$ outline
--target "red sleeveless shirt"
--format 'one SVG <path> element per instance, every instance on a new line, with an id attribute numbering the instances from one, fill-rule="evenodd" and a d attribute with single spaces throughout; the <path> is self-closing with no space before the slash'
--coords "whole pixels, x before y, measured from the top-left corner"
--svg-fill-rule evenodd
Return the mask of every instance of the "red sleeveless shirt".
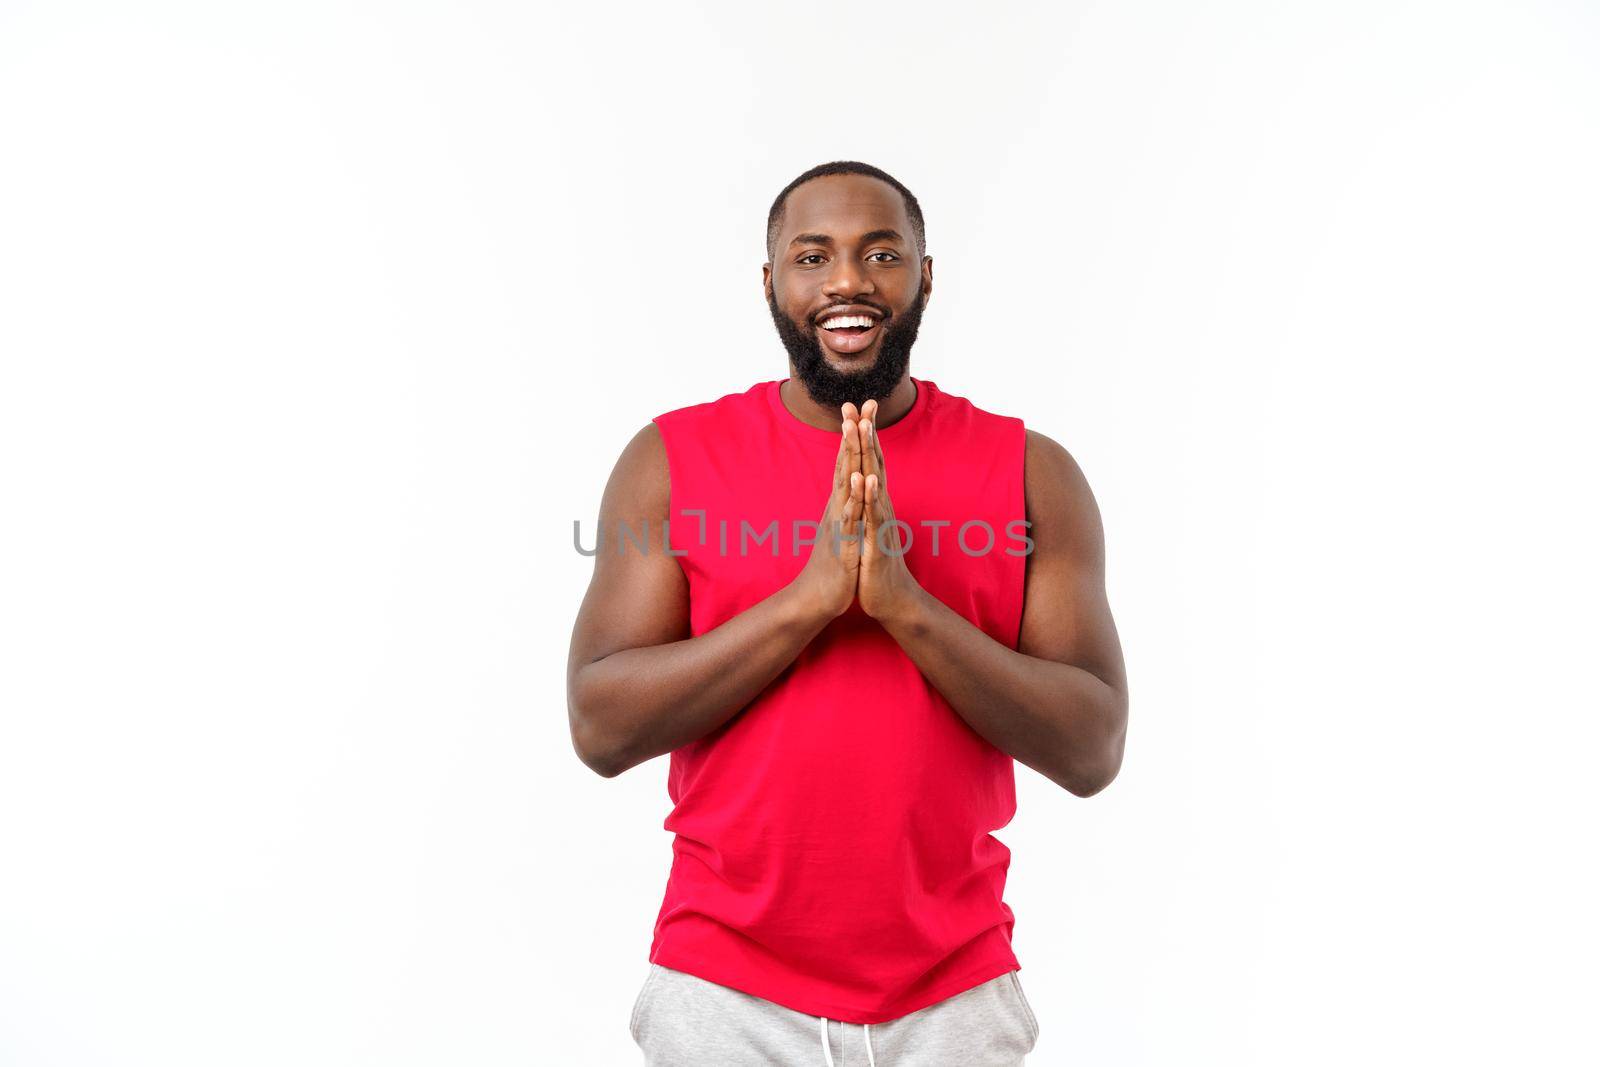
<path id="1" fill-rule="evenodd" d="M 971 729 L 881 626 L 855 605 L 828 625 L 756 699 L 716 730 L 670 753 L 668 783 L 673 859 L 649 960 L 808 1014 L 853 1023 L 879 1023 L 901 1017 L 1021 967 L 1010 945 L 1014 914 L 1002 898 L 1011 852 L 990 833 L 1005 826 L 1015 813 L 1014 760 Z M 692 634 L 703 634 L 778 591 L 800 574 L 815 540 L 830 488 L 841 433 L 802 423 L 783 405 L 777 380 L 656 416 L 670 467 L 670 545 L 690 583 Z M 908 568 L 925 589 L 998 642 L 1017 647 L 1025 576 L 1024 428 L 1021 419 L 988 413 L 915 377 L 917 396 L 908 414 L 878 432 Z"/>

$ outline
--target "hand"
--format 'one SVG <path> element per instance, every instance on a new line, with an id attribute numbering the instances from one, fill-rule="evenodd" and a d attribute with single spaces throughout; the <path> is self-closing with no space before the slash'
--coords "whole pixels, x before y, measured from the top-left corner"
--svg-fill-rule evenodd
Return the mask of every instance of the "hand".
<path id="1" fill-rule="evenodd" d="M 884 460 L 875 425 L 877 400 L 865 401 L 858 424 L 860 436 L 861 472 L 852 476 L 852 494 L 858 478 L 862 484 L 865 522 L 857 594 L 864 612 L 880 622 L 909 610 L 924 591 L 906 565 L 904 542 L 900 527 L 891 523 L 896 516 L 887 490 Z"/>
<path id="2" fill-rule="evenodd" d="M 862 449 L 858 428 L 859 414 L 854 404 L 846 402 L 842 407 L 841 437 L 832 487 L 811 553 L 796 582 L 811 593 L 822 610 L 831 618 L 842 615 L 855 600 L 862 545 L 861 519 L 865 505 L 862 477 Z M 833 544 L 836 534 L 839 538 L 837 552 Z"/>

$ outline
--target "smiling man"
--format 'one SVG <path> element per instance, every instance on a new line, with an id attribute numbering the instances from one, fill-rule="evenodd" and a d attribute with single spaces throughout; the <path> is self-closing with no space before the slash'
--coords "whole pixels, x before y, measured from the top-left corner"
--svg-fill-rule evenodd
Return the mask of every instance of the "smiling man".
<path id="1" fill-rule="evenodd" d="M 1122 652 L 1104 589 L 1102 528 L 1095 499 L 1074 459 L 1052 439 L 910 374 L 909 357 L 934 283 L 920 204 L 898 180 L 868 164 L 839 161 L 802 173 L 777 196 L 768 219 L 764 293 L 789 359 L 789 376 L 654 417 L 624 449 L 603 493 L 593 578 L 575 623 L 567 675 L 573 745 L 584 763 L 607 778 L 667 752 L 673 860 L 630 1030 L 649 1064 L 1016 1065 L 1036 1045 L 1040 1026 L 1022 989 L 1004 889 L 1011 852 L 992 835 L 1015 814 L 1014 760 L 1083 798 L 1103 790 L 1122 766 L 1128 702 Z"/>

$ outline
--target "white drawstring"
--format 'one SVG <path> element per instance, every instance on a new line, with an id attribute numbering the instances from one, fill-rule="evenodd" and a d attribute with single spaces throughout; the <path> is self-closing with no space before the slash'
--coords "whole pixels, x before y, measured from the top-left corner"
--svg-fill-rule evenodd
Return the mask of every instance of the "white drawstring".
<path id="1" fill-rule="evenodd" d="M 827 1025 L 828 1021 L 825 1017 L 819 1017 L 820 1025 L 820 1036 L 827 1067 L 834 1067 L 828 1035 Z M 863 1024 L 863 1030 L 869 1067 L 875 1067 L 875 1060 L 870 1039 L 870 1024 Z M 844 1024 L 840 1022 L 843 1029 Z"/>

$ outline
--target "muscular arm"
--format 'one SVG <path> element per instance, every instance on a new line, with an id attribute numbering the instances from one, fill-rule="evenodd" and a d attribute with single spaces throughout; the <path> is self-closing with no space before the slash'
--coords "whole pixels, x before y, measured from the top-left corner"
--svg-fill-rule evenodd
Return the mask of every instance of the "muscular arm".
<path id="1" fill-rule="evenodd" d="M 637 433 L 621 455 L 603 493 L 599 521 L 602 539 L 590 585 L 577 616 L 570 647 L 567 678 L 569 721 L 575 751 L 585 764 L 606 778 L 699 738 L 725 723 L 752 701 L 836 615 L 805 583 L 794 582 L 706 633 L 690 637 L 688 584 L 677 557 L 666 554 L 662 522 L 669 517 L 669 469 L 659 430 L 652 422 Z M 618 555 L 619 523 L 626 523 L 637 537 L 647 518 L 649 551 L 643 554 L 631 538 Z"/>
<path id="2" fill-rule="evenodd" d="M 1115 779 L 1122 762 L 1129 700 L 1121 646 L 1105 594 L 1103 532 L 1098 508 L 1083 473 L 1065 449 L 1049 438 L 1028 430 L 1025 469 L 1027 511 L 1034 548 L 1027 560 L 1024 609 L 1018 650 L 1008 649 L 925 591 L 912 598 L 906 610 L 880 621 L 951 705 L 980 736 L 1081 798 L 1095 794 Z"/>

